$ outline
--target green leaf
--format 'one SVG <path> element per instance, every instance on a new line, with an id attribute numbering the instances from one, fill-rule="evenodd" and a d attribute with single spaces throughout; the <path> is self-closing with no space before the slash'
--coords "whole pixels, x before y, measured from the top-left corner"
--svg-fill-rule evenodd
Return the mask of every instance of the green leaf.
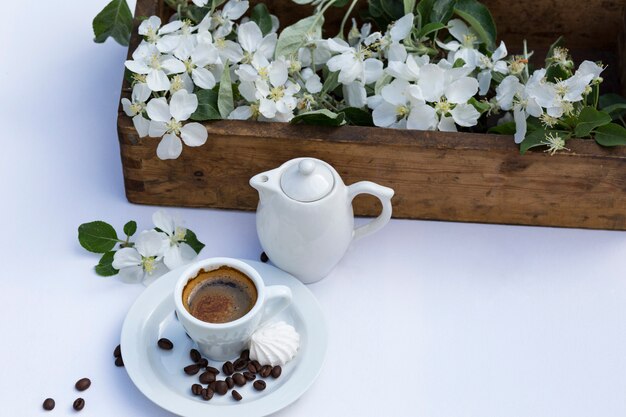
<path id="1" fill-rule="evenodd" d="M 438 22 L 446 24 L 450 19 L 454 12 L 457 0 L 436 0 L 433 2 L 432 9 L 430 15 L 430 22 Z"/>
<path id="2" fill-rule="evenodd" d="M 112 266 L 112 264 L 114 257 L 115 251 L 111 251 L 104 253 L 99 262 L 95 267 L 96 273 L 101 276 L 111 276 L 116 275 L 119 271 Z"/>
<path id="3" fill-rule="evenodd" d="M 454 12 L 466 21 L 478 35 L 481 41 L 484 42 L 488 50 L 493 51 L 495 48 L 495 44 L 497 36 L 496 26 L 492 16 L 488 9 L 481 3 L 475 0 L 458 0 L 454 9 Z"/>
<path id="4" fill-rule="evenodd" d="M 109 37 L 111 37 L 120 44 L 128 47 L 133 26 L 133 17 L 126 0 L 113 0 L 104 7 L 104 8 L 93 20 L 92 24 L 95 37 L 94 40 L 97 43 L 103 43 Z"/>
<path id="5" fill-rule="evenodd" d="M 381 5 L 384 12 L 393 20 L 397 20 L 404 16 L 404 7 L 403 2 L 396 0 L 381 0 Z"/>
<path id="6" fill-rule="evenodd" d="M 137 229 L 137 223 L 134 221 L 129 221 L 124 225 L 123 230 L 127 237 L 128 236 L 133 236 Z"/>
<path id="7" fill-rule="evenodd" d="M 335 72 L 333 72 L 328 74 L 324 81 L 320 95 L 321 93 L 322 97 L 325 93 L 331 92 L 336 88 L 339 86 L 338 78 L 339 74 L 339 71 Z"/>
<path id="8" fill-rule="evenodd" d="M 421 0 L 417 6 L 417 12 L 421 18 L 422 26 L 429 22 L 431 22 L 430 17 L 434 4 L 434 0 Z"/>
<path id="9" fill-rule="evenodd" d="M 615 104 L 619 104 L 626 103 L 626 98 L 618 94 L 612 93 L 607 93 L 609 94 L 604 94 L 599 97 L 599 108 L 606 111 L 606 107 L 608 107 Z"/>
<path id="10" fill-rule="evenodd" d="M 514 135 L 516 131 L 516 126 L 514 121 L 510 121 L 510 122 L 503 123 L 499 125 L 489 128 L 488 133 L 507 135 Z"/>
<path id="11" fill-rule="evenodd" d="M 527 134 L 523 141 L 521 142 L 520 147 L 520 153 L 523 154 L 529 149 L 540 146 L 544 146 L 545 136 L 549 132 L 544 129 L 537 129 Z"/>
<path id="12" fill-rule="evenodd" d="M 210 11 L 210 8 L 206 7 L 199 7 L 192 4 L 187 7 L 187 11 L 186 13 L 187 15 L 194 23 L 199 24 Z"/>
<path id="13" fill-rule="evenodd" d="M 119 241 L 115 229 L 107 223 L 102 221 L 95 221 L 93 222 L 81 224 L 78 229 L 78 240 L 82 247 L 91 252 L 98 253 L 105 253 L 113 249 Z"/>
<path id="14" fill-rule="evenodd" d="M 194 232 L 188 229 L 187 230 L 185 236 L 185 243 L 192 247 L 197 254 L 199 254 L 201 250 L 205 247 L 205 244 L 204 244 L 198 240 Z"/>
<path id="15" fill-rule="evenodd" d="M 264 36 L 270 32 L 272 28 L 272 22 L 270 14 L 267 8 L 264 3 L 259 3 L 253 8 L 251 13 L 250 18 L 253 21 L 258 25 L 262 32 Z"/>
<path id="16" fill-rule="evenodd" d="M 608 93 L 610 94 L 605 94 L 599 97 L 599 106 L 601 110 L 611 115 L 612 119 L 616 119 L 625 115 L 626 113 L 626 98 L 620 95 L 612 93 Z"/>
<path id="17" fill-rule="evenodd" d="M 232 86 L 229 63 L 227 59 L 224 65 L 224 69 L 222 73 L 219 87 L 218 102 L 217 101 L 218 109 L 220 114 L 223 119 L 227 119 L 230 114 L 234 109 L 234 104 Z"/>
<path id="18" fill-rule="evenodd" d="M 337 114 L 326 109 L 322 109 L 318 110 L 297 114 L 289 123 L 296 124 L 300 123 L 312 125 L 333 126 L 340 126 L 345 124 L 345 116 L 341 113 Z"/>
<path id="19" fill-rule="evenodd" d="M 612 119 L 609 114 L 603 111 L 599 111 L 592 107 L 588 106 L 582 109 L 578 117 L 578 121 L 574 132 L 576 137 L 583 138 L 589 136 L 594 129 L 610 123 Z"/>
<path id="20" fill-rule="evenodd" d="M 296 54 L 298 50 L 304 43 L 307 35 L 312 35 L 316 37 L 321 37 L 321 29 L 324 22 L 323 16 L 313 15 L 300 20 L 294 24 L 283 29 L 278 38 L 275 51 L 275 57 L 277 58 L 282 56 L 287 57 L 293 54 Z"/>
<path id="21" fill-rule="evenodd" d="M 313 2 L 313 0 L 292 0 L 293 2 L 297 4 L 302 5 L 308 4 Z"/>
<path id="22" fill-rule="evenodd" d="M 479 112 L 482 114 L 490 110 L 491 106 L 487 103 L 484 101 L 478 101 L 476 98 L 472 97 L 468 102 Z"/>
<path id="23" fill-rule="evenodd" d="M 192 114 L 190 118 L 195 121 L 218 120 L 222 119 L 220 112 L 218 109 L 218 94 L 212 90 L 205 90 L 201 89 L 195 93 L 198 99 L 198 109 Z"/>
<path id="24" fill-rule="evenodd" d="M 440 30 L 446 28 L 446 27 L 447 26 L 440 22 L 432 22 L 423 26 L 421 30 L 418 33 L 417 38 L 419 39 L 423 38 L 432 33 Z"/>
<path id="25" fill-rule="evenodd" d="M 211 10 L 214 10 L 221 5 L 227 1 L 225 0 L 212 0 L 211 5 Z"/>
<path id="26" fill-rule="evenodd" d="M 555 82 L 558 80 L 563 80 L 568 78 L 572 75 L 568 71 L 561 66 L 557 64 L 553 64 L 548 66 L 546 70 L 546 77 L 547 81 L 551 82 Z"/>
<path id="27" fill-rule="evenodd" d="M 346 6 L 349 2 L 351 0 L 335 0 L 332 4 L 333 8 L 334 7 L 340 8 Z"/>
<path id="28" fill-rule="evenodd" d="M 626 129 L 620 125 L 613 123 L 608 124 L 600 127 L 596 130 L 595 135 L 595 139 L 597 143 L 603 146 L 609 147 L 622 145 L 626 145 Z"/>
<path id="29" fill-rule="evenodd" d="M 415 10 L 416 0 L 403 0 L 404 8 L 404 14 L 407 14 L 411 13 Z"/>
<path id="30" fill-rule="evenodd" d="M 341 110 L 340 114 L 343 114 L 348 124 L 359 126 L 374 126 L 372 116 L 370 112 L 364 109 L 353 107 L 348 107 Z"/>

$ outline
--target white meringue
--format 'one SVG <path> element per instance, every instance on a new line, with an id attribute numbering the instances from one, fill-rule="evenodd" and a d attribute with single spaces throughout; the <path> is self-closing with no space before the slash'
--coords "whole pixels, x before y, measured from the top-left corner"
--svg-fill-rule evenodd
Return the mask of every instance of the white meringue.
<path id="1" fill-rule="evenodd" d="M 294 327 L 282 321 L 268 324 L 258 329 L 252 334 L 250 342 L 250 358 L 257 361 L 262 365 L 284 365 L 289 361 L 294 358 L 298 350 L 300 342 L 300 336 L 297 332 Z"/>

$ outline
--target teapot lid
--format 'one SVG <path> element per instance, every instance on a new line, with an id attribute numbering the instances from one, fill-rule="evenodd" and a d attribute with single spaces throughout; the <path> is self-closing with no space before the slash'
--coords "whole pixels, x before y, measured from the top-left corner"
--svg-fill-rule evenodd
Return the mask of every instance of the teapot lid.
<path id="1" fill-rule="evenodd" d="M 330 193 L 334 185 L 334 178 L 333 174 L 326 164 L 319 160 L 312 158 L 303 158 L 299 162 L 295 163 L 288 167 L 282 175 L 280 181 L 281 187 L 284 193 L 291 199 L 301 202 L 311 202 L 319 200 L 323 198 Z"/>

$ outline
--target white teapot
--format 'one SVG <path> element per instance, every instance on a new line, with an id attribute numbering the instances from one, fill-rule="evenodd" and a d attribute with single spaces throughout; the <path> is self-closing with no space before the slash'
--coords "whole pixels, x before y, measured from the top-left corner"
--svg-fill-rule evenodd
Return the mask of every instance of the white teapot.
<path id="1" fill-rule="evenodd" d="M 310 283 L 320 280 L 328 274 L 344 255 L 352 240 L 363 237 L 380 229 L 389 221 L 392 213 L 391 199 L 394 193 L 393 189 L 367 181 L 361 181 L 347 187 L 335 169 L 326 162 L 313 158 L 297 158 L 286 162 L 276 169 L 261 173 L 250 179 L 250 185 L 258 190 L 260 199 L 256 217 L 257 231 L 263 249 L 273 263 L 280 268 L 292 274 L 305 283 Z M 376 196 L 382 203 L 382 212 L 377 218 L 355 229 L 352 201 L 357 194 L 370 194 Z"/>

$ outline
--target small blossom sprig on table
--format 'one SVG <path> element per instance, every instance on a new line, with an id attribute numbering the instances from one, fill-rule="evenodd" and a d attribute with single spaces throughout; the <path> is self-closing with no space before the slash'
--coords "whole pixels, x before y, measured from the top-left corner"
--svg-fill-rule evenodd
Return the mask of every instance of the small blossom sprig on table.
<path id="1" fill-rule="evenodd" d="M 112 276 L 118 274 L 123 282 L 130 283 L 142 283 L 147 286 L 162 275 L 169 271 L 193 261 L 205 245 L 197 239 L 195 233 L 183 226 L 182 222 L 163 210 L 159 210 L 153 214 L 152 219 L 155 227 L 149 230 L 145 230 L 136 235 L 138 224 L 134 221 L 129 221 L 123 226 L 124 239 L 119 239 L 114 227 L 104 221 L 97 221 L 81 224 L 78 229 L 78 240 L 82 247 L 91 252 L 102 254 L 100 261 L 95 267 L 96 274 L 103 276 Z M 131 240 L 134 235 L 136 239 Z"/>
<path id="2" fill-rule="evenodd" d="M 132 119 L 139 136 L 160 138 L 156 153 L 160 159 L 177 159 L 183 151 L 183 144 L 192 147 L 204 145 L 209 136 L 201 122 L 223 119 L 301 123 L 332 126 L 353 125 L 418 130 L 488 132 L 512 135 L 523 153 L 532 147 L 545 146 L 550 155 L 567 150 L 566 141 L 571 138 L 589 138 L 604 146 L 626 145 L 626 99 L 615 95 L 599 96 L 604 65 L 586 60 L 577 67 L 560 39 L 550 48 L 543 67 L 532 70 L 529 60 L 533 54 L 524 42 L 522 55 L 510 55 L 504 42 L 497 43 L 496 25 L 487 7 L 476 0 L 437 1 L 421 0 L 369 0 L 364 23 L 359 26 L 353 17 L 351 29 L 346 28 L 359 0 L 293 0 L 298 4 L 311 4 L 313 14 L 279 31 L 279 20 L 260 2 L 249 12 L 248 0 L 164 0 L 176 12 L 167 24 L 155 15 L 142 21 L 137 32 L 143 39 L 125 64 L 133 84 L 131 98 L 122 99 L 123 110 Z M 93 22 L 97 41 L 129 31 L 125 0 L 113 0 Z M 323 33 L 324 15 L 332 7 L 346 10 L 337 32 Z M 111 9 L 122 10 L 123 19 L 108 19 Z"/>

